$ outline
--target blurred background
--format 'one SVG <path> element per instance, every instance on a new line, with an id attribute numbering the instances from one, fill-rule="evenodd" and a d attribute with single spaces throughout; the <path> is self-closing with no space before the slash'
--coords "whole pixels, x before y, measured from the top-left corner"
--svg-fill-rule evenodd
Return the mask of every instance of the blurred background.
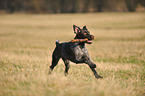
<path id="1" fill-rule="evenodd" d="M 0 0 L 0 96 L 145 96 L 145 49 L 145 0 Z M 63 60 L 60 60 L 58 65 L 56 66 L 52 75 L 48 75 L 49 69 L 48 69 L 51 64 L 52 58 L 52 53 L 55 47 L 55 41 L 60 39 L 60 42 L 67 42 L 71 40 L 75 37 L 72 26 L 74 24 L 82 28 L 85 24 L 88 29 L 95 37 L 91 45 L 87 44 L 85 45 L 89 51 L 90 57 L 93 62 L 97 65 L 96 71 L 105 78 L 101 80 L 96 80 L 93 74 L 87 65 L 83 64 L 78 65 L 71 63 L 68 77 L 64 75 L 64 65 Z M 78 14 L 71 14 L 76 13 Z"/>
<path id="2" fill-rule="evenodd" d="M 145 0 L 0 0 L 0 13 L 19 13 L 72 13 L 95 12 L 117 11 L 121 12 L 136 11 L 145 11 Z"/>

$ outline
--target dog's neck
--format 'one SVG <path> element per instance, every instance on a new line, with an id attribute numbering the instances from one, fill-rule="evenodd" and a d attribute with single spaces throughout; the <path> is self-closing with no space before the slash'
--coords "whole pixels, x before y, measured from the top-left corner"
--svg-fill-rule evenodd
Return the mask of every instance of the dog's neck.
<path id="1" fill-rule="evenodd" d="M 78 42 L 78 44 L 79 44 L 81 48 L 85 47 L 85 43 L 83 42 Z M 77 34 L 74 39 L 83 39 L 78 37 L 80 36 L 78 36 Z"/>

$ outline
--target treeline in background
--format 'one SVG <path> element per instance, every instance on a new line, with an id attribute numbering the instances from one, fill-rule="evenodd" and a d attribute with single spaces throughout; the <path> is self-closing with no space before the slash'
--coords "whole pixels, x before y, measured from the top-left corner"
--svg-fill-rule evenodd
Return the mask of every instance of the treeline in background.
<path id="1" fill-rule="evenodd" d="M 71 13 L 88 12 L 96 12 L 113 11 L 120 11 L 118 12 L 127 11 L 145 11 L 145 0 L 0 0 L 0 12 L 12 13 L 16 12 L 33 13 Z"/>

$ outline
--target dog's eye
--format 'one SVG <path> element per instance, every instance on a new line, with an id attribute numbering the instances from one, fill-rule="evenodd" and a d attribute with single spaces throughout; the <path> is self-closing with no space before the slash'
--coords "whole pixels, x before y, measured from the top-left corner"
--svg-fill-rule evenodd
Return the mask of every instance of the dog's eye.
<path id="1" fill-rule="evenodd" d="M 89 34 L 90 34 L 89 30 L 88 33 Z"/>

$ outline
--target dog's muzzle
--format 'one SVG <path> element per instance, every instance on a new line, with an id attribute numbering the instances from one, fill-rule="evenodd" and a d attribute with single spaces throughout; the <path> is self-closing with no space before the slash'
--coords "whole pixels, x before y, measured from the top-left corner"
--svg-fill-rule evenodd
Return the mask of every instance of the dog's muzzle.
<path id="1" fill-rule="evenodd" d="M 87 39 L 91 40 L 94 40 L 94 36 L 92 35 L 89 35 L 91 36 Z"/>
<path id="2" fill-rule="evenodd" d="M 91 36 L 88 38 L 87 44 L 92 44 L 92 40 L 94 40 L 94 36 L 93 35 L 89 35 Z"/>

